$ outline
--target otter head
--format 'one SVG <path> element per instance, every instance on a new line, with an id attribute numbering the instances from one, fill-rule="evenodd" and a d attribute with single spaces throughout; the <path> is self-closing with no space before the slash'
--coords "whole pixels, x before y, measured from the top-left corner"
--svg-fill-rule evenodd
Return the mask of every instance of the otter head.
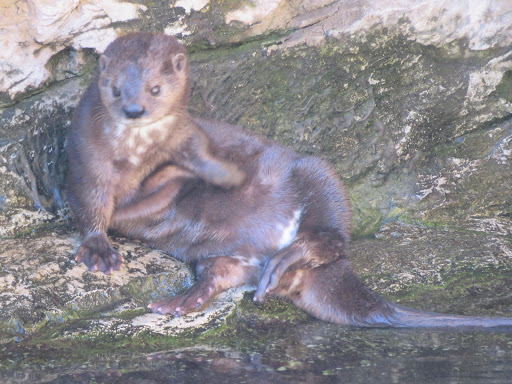
<path id="1" fill-rule="evenodd" d="M 128 126 L 144 126 L 155 122 L 166 116 L 181 113 L 186 110 L 189 96 L 189 65 L 184 47 L 174 38 L 166 35 L 146 33 L 135 33 L 118 38 L 108 46 L 103 55 L 100 56 L 98 85 L 103 103 L 114 119 Z"/>

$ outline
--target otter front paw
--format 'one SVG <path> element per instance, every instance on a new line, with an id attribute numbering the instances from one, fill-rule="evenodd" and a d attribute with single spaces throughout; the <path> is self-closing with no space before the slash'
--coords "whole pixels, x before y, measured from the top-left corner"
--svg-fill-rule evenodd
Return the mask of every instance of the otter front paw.
<path id="1" fill-rule="evenodd" d="M 110 275 L 115 270 L 119 270 L 122 262 L 123 258 L 110 244 L 105 234 L 96 235 L 87 237 L 80 246 L 76 254 L 75 259 L 78 262 L 83 262 L 90 271 L 100 271 Z"/>

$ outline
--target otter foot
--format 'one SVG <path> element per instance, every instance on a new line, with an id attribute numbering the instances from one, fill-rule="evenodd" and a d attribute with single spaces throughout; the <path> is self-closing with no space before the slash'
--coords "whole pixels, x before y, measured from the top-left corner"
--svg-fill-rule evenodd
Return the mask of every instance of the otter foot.
<path id="1" fill-rule="evenodd" d="M 246 178 L 245 172 L 241 170 L 235 165 L 228 163 L 224 163 L 217 172 L 212 174 L 212 180 L 214 184 L 228 189 L 240 186 Z"/>
<path id="2" fill-rule="evenodd" d="M 213 282 L 201 281 L 182 294 L 149 304 L 148 307 L 152 312 L 162 314 L 171 314 L 177 316 L 181 316 L 199 310 L 203 305 L 209 301 L 214 294 L 215 291 Z"/>
<path id="3" fill-rule="evenodd" d="M 184 293 L 167 299 L 149 304 L 148 307 L 153 313 L 170 314 L 180 316 L 199 309 L 208 302 L 216 295 L 230 288 L 249 283 L 255 283 L 255 279 L 260 270 L 259 265 L 254 265 L 246 262 L 238 257 L 220 256 L 205 259 L 197 264 L 198 278 L 198 282 Z"/>
<path id="4" fill-rule="evenodd" d="M 269 259 L 265 265 L 254 296 L 254 301 L 263 302 L 267 294 L 278 294 L 277 290 L 282 290 L 280 281 L 285 273 L 291 272 L 305 267 L 311 269 L 334 261 L 341 258 L 345 258 L 345 245 L 344 241 L 338 234 L 329 232 L 311 233 L 304 232 L 297 235 L 294 242 Z"/>
<path id="5" fill-rule="evenodd" d="M 76 254 L 75 259 L 76 262 L 83 262 L 90 271 L 100 271 L 110 275 L 114 270 L 118 270 L 120 269 L 123 258 L 110 244 L 105 234 L 91 236 L 86 238 L 80 246 Z"/>
<path id="6" fill-rule="evenodd" d="M 272 294 L 278 286 L 282 276 L 292 265 L 296 264 L 303 259 L 303 253 L 301 247 L 297 246 L 297 242 L 270 258 L 264 266 L 263 272 L 258 283 L 258 287 L 254 295 L 253 301 L 262 302 L 265 300 L 267 294 Z"/>

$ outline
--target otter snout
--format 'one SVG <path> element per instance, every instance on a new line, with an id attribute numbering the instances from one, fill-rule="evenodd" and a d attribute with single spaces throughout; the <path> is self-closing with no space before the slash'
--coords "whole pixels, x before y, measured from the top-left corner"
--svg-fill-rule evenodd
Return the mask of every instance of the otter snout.
<path id="1" fill-rule="evenodd" d="M 140 117 L 144 115 L 146 111 L 145 112 L 145 108 L 137 104 L 131 104 L 124 106 L 122 109 L 126 117 L 131 119 L 135 119 Z"/>

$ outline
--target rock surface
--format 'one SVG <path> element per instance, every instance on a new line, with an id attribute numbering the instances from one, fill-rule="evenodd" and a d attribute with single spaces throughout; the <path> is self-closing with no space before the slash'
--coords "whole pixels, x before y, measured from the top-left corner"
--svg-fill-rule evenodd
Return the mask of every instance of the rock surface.
<path id="1" fill-rule="evenodd" d="M 148 313 L 145 307 L 152 301 L 176 294 L 191 286 L 194 280 L 193 274 L 189 267 L 169 256 L 140 244 L 128 242 L 120 238 L 113 244 L 125 258 L 122 269 L 110 275 L 89 272 L 83 264 L 77 264 L 73 258 L 80 241 L 76 233 L 58 232 L 2 241 L 4 247 L 0 252 L 0 335 L 8 339 L 13 337 L 20 339 L 33 334 L 43 328 L 80 319 L 89 320 L 65 330 L 59 337 L 101 336 L 106 334 L 132 336 L 142 333 L 177 335 L 192 328 L 203 332 L 213 327 L 232 312 L 250 286 L 233 289 L 217 297 L 204 311 L 177 318 Z"/>
<path id="2" fill-rule="evenodd" d="M 0 5 L 0 261 L 1 333 L 10 341 L 12 337 L 48 339 L 48 329 L 61 323 L 65 338 L 146 333 L 174 335 L 178 326 L 194 327 L 202 320 L 203 329 L 215 329 L 221 319 L 237 313 L 237 308 L 254 309 L 243 298 L 246 288 L 227 293 L 210 311 L 179 320 L 145 314 L 143 307 L 153 296 L 186 288 L 191 281 L 191 271 L 164 255 L 135 244 L 120 242 L 119 248 L 129 255 L 129 269 L 110 277 L 90 273 L 71 260 L 77 244 L 76 234 L 43 232 L 57 224 L 69 226 L 63 187 L 66 168 L 65 137 L 73 110 L 86 85 L 94 75 L 98 55 L 117 35 L 134 30 L 158 31 L 176 35 L 189 47 L 192 64 L 192 113 L 239 124 L 307 154 L 320 156 L 332 163 L 347 186 L 354 208 L 355 234 L 370 237 L 354 244 L 355 265 L 372 287 L 407 304 L 429 303 L 422 309 L 510 315 L 510 290 L 512 214 L 512 4 L 507 0 L 462 1 L 449 3 L 439 0 L 358 0 L 349 2 L 328 0 L 258 0 L 222 1 L 214 0 L 144 1 L 86 0 L 60 1 L 11 0 Z M 173 271 L 181 276 L 175 281 L 165 277 Z"/>
<path id="3" fill-rule="evenodd" d="M 242 328 L 248 327 L 278 329 L 286 324 L 308 323 L 314 320 L 288 303 L 271 301 L 263 306 L 255 306 L 250 293 L 255 288 L 248 286 L 230 290 L 216 298 L 204 310 L 179 318 L 148 313 L 145 307 L 151 301 L 181 292 L 193 283 L 193 275 L 189 268 L 169 256 L 136 243 L 116 238 L 113 245 L 126 257 L 121 270 L 109 275 L 89 272 L 83 265 L 74 263 L 73 254 L 80 243 L 77 234 L 58 230 L 52 233 L 44 233 L 3 241 L 4 247 L 0 254 L 0 345 L 16 340 L 29 345 L 42 342 L 54 345 L 71 340 L 84 340 L 108 338 L 144 338 L 158 336 L 179 336 L 180 345 L 195 345 L 197 336 L 215 337 L 215 330 L 226 328 L 225 319 L 233 318 L 224 332 L 231 332 L 241 324 Z M 509 226 L 500 228 L 496 223 L 471 222 L 454 227 L 434 228 L 394 223 L 383 226 L 373 239 L 357 239 L 352 246 L 352 258 L 355 269 L 371 288 L 391 301 L 422 310 L 484 316 L 512 316 L 512 297 L 509 292 L 512 281 L 512 239 Z M 495 229 L 491 232 L 483 232 L 490 224 Z"/>
<path id="4" fill-rule="evenodd" d="M 116 244 L 127 261 L 121 270 L 109 276 L 102 273 L 90 273 L 83 264 L 77 264 L 74 260 L 74 254 L 79 244 L 79 238 L 75 233 L 71 234 L 50 233 L 42 236 L 34 236 L 3 240 L 3 249 L 0 253 L 1 276 L 0 281 L 1 320 L 4 332 L 7 324 L 15 333 L 22 335 L 35 330 L 46 322 L 62 322 L 88 313 L 92 313 L 122 305 L 127 310 L 126 302 L 130 301 L 131 308 L 137 304 L 141 308 L 151 300 L 166 294 L 175 294 L 191 285 L 194 276 L 183 264 L 157 251 L 151 250 L 139 244 L 128 243 Z"/>
<path id="5" fill-rule="evenodd" d="M 0 92 L 4 92 L 10 95 L 15 95 L 40 86 L 51 77 L 47 65 L 53 56 L 62 50 L 71 48 L 75 50 L 90 48 L 102 50 L 117 36 L 112 25 L 137 18 L 140 5 L 112 0 L 85 1 L 81 0 L 24 0 L 22 1 L 6 1 L 0 9 L 0 29 L 2 33 L 2 46 L 1 69 L 4 74 L 0 83 Z"/>
<path id="6" fill-rule="evenodd" d="M 374 239 L 361 239 L 353 244 L 353 262 L 357 271 L 373 289 L 385 296 L 389 295 L 404 305 L 428 311 L 447 313 L 454 312 L 466 315 L 499 316 L 510 317 L 512 312 L 512 296 L 509 288 L 512 281 L 512 240 L 510 223 L 500 229 L 497 224 L 492 231 L 481 231 L 488 224 L 475 220 L 468 223 L 461 223 L 456 227 L 441 227 L 433 228 L 395 223 L 383 225 Z"/>

